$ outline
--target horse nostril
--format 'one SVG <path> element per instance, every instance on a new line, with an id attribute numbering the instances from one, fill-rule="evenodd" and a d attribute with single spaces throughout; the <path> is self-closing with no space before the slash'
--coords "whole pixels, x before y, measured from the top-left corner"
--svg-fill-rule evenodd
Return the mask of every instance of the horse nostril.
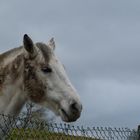
<path id="1" fill-rule="evenodd" d="M 77 103 L 75 102 L 71 104 L 70 107 L 71 111 L 75 112 L 79 112 L 80 110 L 80 109 Z"/>

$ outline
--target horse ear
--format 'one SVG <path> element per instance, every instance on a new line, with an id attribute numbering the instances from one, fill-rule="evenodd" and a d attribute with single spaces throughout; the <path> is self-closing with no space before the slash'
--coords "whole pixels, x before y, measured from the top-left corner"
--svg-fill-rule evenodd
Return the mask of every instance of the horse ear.
<path id="1" fill-rule="evenodd" d="M 27 52 L 32 53 L 33 53 L 33 45 L 34 47 L 33 42 L 30 37 L 26 34 L 25 34 L 23 38 L 23 40 L 24 48 L 25 48 Z"/>
<path id="2" fill-rule="evenodd" d="M 48 44 L 54 51 L 55 49 L 55 43 L 54 38 L 51 38 Z"/>
<path id="3" fill-rule="evenodd" d="M 25 49 L 29 54 L 30 57 L 34 57 L 36 53 L 36 52 L 33 41 L 32 40 L 26 33 L 23 38 L 23 44 Z"/>

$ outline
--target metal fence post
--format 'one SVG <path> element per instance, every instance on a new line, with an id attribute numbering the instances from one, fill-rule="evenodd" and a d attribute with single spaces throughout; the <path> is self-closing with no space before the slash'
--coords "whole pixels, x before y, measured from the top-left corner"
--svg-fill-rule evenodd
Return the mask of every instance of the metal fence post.
<path id="1" fill-rule="evenodd" d="M 140 140 L 140 125 L 138 125 L 137 133 L 138 137 L 138 140 Z"/>

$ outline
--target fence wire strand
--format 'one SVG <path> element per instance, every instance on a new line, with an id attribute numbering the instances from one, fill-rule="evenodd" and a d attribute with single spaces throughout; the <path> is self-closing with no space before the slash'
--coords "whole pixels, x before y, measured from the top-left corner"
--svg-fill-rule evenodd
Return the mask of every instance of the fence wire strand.
<path id="1" fill-rule="evenodd" d="M 140 140 L 139 135 L 139 131 L 135 130 L 132 130 L 128 128 L 121 128 L 101 127 L 95 127 L 91 128 L 89 127 L 85 128 L 82 126 L 72 126 L 69 124 L 64 124 L 48 123 L 44 121 L 40 121 L 29 119 L 17 117 L 14 117 L 7 115 L 0 114 L 0 119 L 2 120 L 2 124 L 0 124 L 0 129 L 1 139 L 11 140 L 20 139 L 24 140 L 22 139 L 28 140 L 26 139 L 33 140 Z"/>

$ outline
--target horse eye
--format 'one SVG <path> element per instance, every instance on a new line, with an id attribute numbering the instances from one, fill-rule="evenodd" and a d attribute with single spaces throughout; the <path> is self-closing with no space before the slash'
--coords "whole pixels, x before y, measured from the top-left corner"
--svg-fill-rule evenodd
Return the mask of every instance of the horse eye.
<path id="1" fill-rule="evenodd" d="M 51 73 L 52 71 L 53 70 L 49 67 L 45 67 L 41 69 L 44 73 Z"/>

